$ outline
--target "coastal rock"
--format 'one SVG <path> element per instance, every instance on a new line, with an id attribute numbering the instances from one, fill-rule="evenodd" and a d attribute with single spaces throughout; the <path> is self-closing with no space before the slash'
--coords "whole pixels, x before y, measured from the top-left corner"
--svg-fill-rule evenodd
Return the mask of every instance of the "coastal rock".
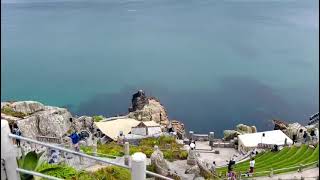
<path id="1" fill-rule="evenodd" d="M 254 126 L 250 126 L 242 124 L 238 124 L 236 127 L 236 131 L 240 132 L 241 134 L 250 133 L 256 133 L 257 131 L 256 127 Z"/>
<path id="2" fill-rule="evenodd" d="M 132 101 L 132 105 L 129 109 L 129 112 L 133 112 L 137 110 L 141 110 L 147 103 L 148 105 L 148 99 L 145 94 L 144 91 L 140 90 L 137 93 L 133 94 Z"/>
<path id="3" fill-rule="evenodd" d="M 147 98 L 147 103 L 146 103 L 144 98 L 141 99 L 137 102 L 142 101 L 141 103 L 137 103 L 140 105 L 133 105 L 132 111 L 133 110 L 135 109 L 135 111 L 130 112 L 128 115 L 129 118 L 132 118 L 141 121 L 154 121 L 160 124 L 161 125 L 167 126 L 169 123 L 169 122 L 166 110 L 165 110 L 164 106 L 162 106 L 158 100 L 154 98 Z M 143 108 L 142 106 L 143 104 Z"/>
<path id="4" fill-rule="evenodd" d="M 32 138 L 36 138 L 38 136 L 42 136 L 57 137 L 59 138 L 63 136 L 69 129 L 71 125 L 72 124 L 68 120 L 72 117 L 70 112 L 63 108 L 53 107 L 49 106 L 45 106 L 45 108 L 41 111 L 39 111 L 24 119 L 17 121 L 17 124 L 21 131 L 23 136 L 24 136 Z"/>
<path id="5" fill-rule="evenodd" d="M 282 130 L 288 137 L 292 139 L 294 134 L 295 136 L 296 134 L 297 140 L 301 140 L 303 137 L 303 132 L 308 130 L 307 129 L 307 128 L 298 123 L 292 123 L 287 125 L 286 129 L 282 129 Z"/>
<path id="6" fill-rule="evenodd" d="M 32 114 L 36 112 L 41 111 L 45 109 L 45 106 L 39 102 L 33 101 L 19 101 L 11 104 L 10 105 L 13 109 L 14 111 L 19 112 L 26 114 Z"/>
<path id="7" fill-rule="evenodd" d="M 184 124 L 176 120 L 172 120 L 171 123 L 172 127 L 175 132 L 177 132 L 177 135 L 179 139 L 183 139 L 185 136 L 185 129 Z"/>
<path id="8" fill-rule="evenodd" d="M 241 133 L 235 130 L 224 130 L 223 132 L 224 136 L 224 140 L 226 140 L 227 141 L 232 139 L 238 136 L 239 135 L 241 135 Z"/>
<path id="9" fill-rule="evenodd" d="M 72 122 L 74 127 L 77 132 L 86 131 L 87 131 L 93 134 L 93 132 L 94 134 L 97 128 L 92 117 L 86 116 L 82 116 L 76 119 Z"/>
<path id="10" fill-rule="evenodd" d="M 284 121 L 280 120 L 273 119 L 275 120 L 272 120 L 272 121 L 274 124 L 274 130 L 283 130 L 287 129 L 288 125 L 289 124 Z"/>

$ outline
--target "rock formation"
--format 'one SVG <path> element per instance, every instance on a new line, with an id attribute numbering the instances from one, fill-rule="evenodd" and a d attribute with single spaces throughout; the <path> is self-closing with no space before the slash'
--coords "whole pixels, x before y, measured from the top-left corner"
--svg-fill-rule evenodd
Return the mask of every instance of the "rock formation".
<path id="1" fill-rule="evenodd" d="M 233 139 L 239 135 L 244 134 L 250 133 L 254 133 L 258 131 L 257 130 L 255 126 L 250 126 L 242 124 L 239 124 L 237 125 L 235 130 L 224 130 L 224 140 L 228 140 L 226 141 Z"/>
<path id="2" fill-rule="evenodd" d="M 166 126 L 170 123 L 169 122 L 166 110 L 165 109 L 157 99 L 152 97 L 146 97 L 145 93 L 141 90 L 139 91 L 133 95 L 132 102 L 132 107 L 129 108 L 129 112 L 128 117 L 131 118 L 141 121 L 154 121 L 160 124 L 161 125 Z"/>
<path id="3" fill-rule="evenodd" d="M 155 146 L 154 148 L 154 152 L 152 153 L 150 157 L 151 162 L 151 166 L 152 165 L 155 167 L 156 173 L 166 176 L 170 175 L 169 174 L 169 167 L 165 160 L 163 156 L 163 153 L 159 150 L 158 146 Z"/>
<path id="4" fill-rule="evenodd" d="M 4 114 L 5 112 L 1 114 L 1 119 L 5 119 L 12 123 L 16 123 L 20 129 L 23 135 L 24 136 L 32 138 L 36 138 L 38 136 L 62 137 L 69 129 L 71 125 L 69 118 L 71 117 L 71 113 L 65 109 L 56 107 L 46 106 L 38 102 L 32 101 L 18 101 L 20 102 L 6 103 L 2 103 L 3 107 L 1 108 L 6 108 L 10 109 L 10 114 Z M 26 116 L 22 118 L 18 118 L 14 117 L 15 113 L 22 113 L 26 115 Z"/>

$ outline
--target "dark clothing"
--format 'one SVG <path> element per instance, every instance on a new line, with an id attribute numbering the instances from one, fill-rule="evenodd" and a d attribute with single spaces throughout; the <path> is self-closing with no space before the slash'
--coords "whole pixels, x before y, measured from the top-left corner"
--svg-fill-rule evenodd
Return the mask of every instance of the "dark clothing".
<path id="1" fill-rule="evenodd" d="M 228 166 L 228 171 L 231 171 L 232 169 L 232 167 L 235 163 L 235 161 L 230 160 Z"/>
<path id="2" fill-rule="evenodd" d="M 250 169 L 249 173 L 253 173 L 254 171 L 254 167 L 250 167 Z"/>
<path id="3" fill-rule="evenodd" d="M 72 133 L 70 137 L 71 139 L 73 144 L 77 144 L 79 142 L 80 138 L 78 134 L 77 133 L 73 133 L 73 135 Z"/>

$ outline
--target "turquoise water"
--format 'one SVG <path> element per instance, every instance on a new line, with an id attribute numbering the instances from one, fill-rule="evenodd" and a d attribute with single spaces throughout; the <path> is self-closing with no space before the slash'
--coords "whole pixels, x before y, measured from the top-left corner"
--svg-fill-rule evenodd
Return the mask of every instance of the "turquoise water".
<path id="1" fill-rule="evenodd" d="M 127 112 L 132 94 L 139 89 L 145 89 L 147 94 L 159 97 L 162 103 L 167 107 L 170 118 L 183 121 L 189 129 L 199 132 L 215 131 L 219 133 L 224 129 L 233 127 L 239 122 L 256 124 L 260 130 L 271 128 L 270 118 L 278 118 L 290 121 L 306 122 L 308 116 L 319 110 L 318 98 L 319 94 L 319 47 L 318 0 L 289 0 L 275 1 L 227 0 L 223 1 L 207 0 L 79 0 L 40 1 L 22 0 L 6 0 L 1 2 L 2 15 L 1 20 L 1 100 L 37 100 L 46 104 L 69 107 L 74 114 L 102 114 L 109 116 Z"/>

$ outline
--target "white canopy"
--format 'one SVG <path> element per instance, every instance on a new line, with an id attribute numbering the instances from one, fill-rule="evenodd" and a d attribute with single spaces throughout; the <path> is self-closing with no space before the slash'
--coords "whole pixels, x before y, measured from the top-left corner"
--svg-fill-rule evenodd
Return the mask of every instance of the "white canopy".
<path id="1" fill-rule="evenodd" d="M 285 139 L 286 137 L 287 139 L 287 144 L 292 144 L 293 142 L 289 137 L 280 130 L 274 130 L 270 131 L 260 132 L 255 133 L 239 135 L 238 138 L 242 145 L 246 147 L 257 147 L 259 143 L 265 144 L 269 144 L 284 145 Z M 263 137 L 262 138 L 264 132 L 265 136 Z"/>
<path id="2" fill-rule="evenodd" d="M 102 132 L 103 133 L 114 140 L 116 140 L 118 136 L 120 131 L 122 131 L 125 136 L 131 131 L 131 128 L 136 126 L 141 122 L 134 119 L 126 118 L 122 118 L 124 119 L 118 119 L 101 122 L 95 122 L 96 125 Z"/>

